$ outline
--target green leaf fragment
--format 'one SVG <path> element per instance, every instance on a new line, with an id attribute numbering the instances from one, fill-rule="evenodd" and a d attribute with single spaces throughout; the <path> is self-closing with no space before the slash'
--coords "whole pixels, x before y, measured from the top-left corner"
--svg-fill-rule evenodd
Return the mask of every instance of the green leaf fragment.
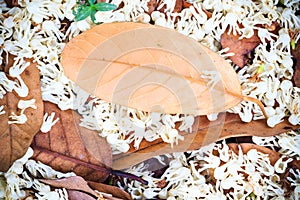
<path id="1" fill-rule="evenodd" d="M 97 9 L 95 10 L 102 11 L 107 11 L 114 10 L 118 7 L 116 5 L 108 3 L 102 2 L 92 5 Z"/>
<path id="2" fill-rule="evenodd" d="M 86 18 L 91 15 L 91 11 L 90 7 L 85 7 L 81 9 L 80 9 L 75 16 L 75 20 L 78 21 L 82 20 Z"/>
<path id="3" fill-rule="evenodd" d="M 296 45 L 295 40 L 292 39 L 290 43 L 291 45 L 291 47 L 294 51 L 296 47 Z"/>
<path id="4" fill-rule="evenodd" d="M 95 4 L 96 0 L 89 0 L 89 4 L 91 5 Z"/>
<path id="5" fill-rule="evenodd" d="M 258 69 L 257 72 L 259 74 L 263 72 L 265 68 L 265 64 L 261 64 Z"/>
<path id="6" fill-rule="evenodd" d="M 75 21 L 78 21 L 83 20 L 88 17 L 90 16 L 93 23 L 97 24 L 99 24 L 95 22 L 96 20 L 95 15 L 97 11 L 108 11 L 113 10 L 117 8 L 117 6 L 113 4 L 102 2 L 96 3 L 96 0 L 87 0 L 89 1 L 84 1 L 84 4 L 83 4 L 79 1 L 77 1 L 78 6 L 77 7 L 74 11 L 73 9 L 73 13 L 75 16 Z"/>
<path id="7" fill-rule="evenodd" d="M 91 19 L 94 24 L 98 24 L 94 21 L 96 21 L 95 14 L 97 11 L 95 9 L 91 9 L 91 11 L 90 15 Z"/>

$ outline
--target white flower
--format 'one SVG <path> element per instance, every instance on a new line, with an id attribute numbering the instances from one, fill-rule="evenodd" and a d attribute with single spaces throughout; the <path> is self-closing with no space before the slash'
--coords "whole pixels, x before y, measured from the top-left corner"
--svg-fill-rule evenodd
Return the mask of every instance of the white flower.
<path id="1" fill-rule="evenodd" d="M 28 119 L 26 115 L 24 113 L 27 108 L 30 108 L 37 109 L 36 105 L 35 104 L 35 99 L 30 99 L 32 100 L 19 100 L 18 104 L 18 108 L 22 111 L 20 111 L 20 115 L 16 115 L 13 111 L 9 117 L 8 125 L 9 124 L 24 124 L 27 120 Z"/>
<path id="2" fill-rule="evenodd" d="M 119 139 L 119 135 L 117 134 L 109 134 L 106 138 L 108 143 L 113 147 L 112 150 L 113 150 L 113 154 L 123 153 L 128 151 L 130 147 L 128 143 L 125 140 Z"/>
<path id="3" fill-rule="evenodd" d="M 44 114 L 43 123 L 40 129 L 41 132 L 45 133 L 50 131 L 53 125 L 54 126 L 59 120 L 59 118 L 56 118 L 54 121 L 55 112 L 52 112 L 50 116 L 49 117 L 48 113 L 46 113 Z"/>
<path id="4" fill-rule="evenodd" d="M 26 97 L 28 95 L 29 91 L 28 87 L 26 85 L 20 76 L 18 76 L 16 77 L 19 83 L 15 84 L 14 89 L 17 94 L 21 97 Z"/>
<path id="5" fill-rule="evenodd" d="M 295 15 L 295 9 L 294 9 L 287 7 L 288 8 L 284 8 L 281 14 L 281 18 L 283 26 L 284 27 L 286 28 L 284 29 L 291 28 L 299 28 L 300 24 L 300 20 L 298 16 Z"/>
<path id="6" fill-rule="evenodd" d="M 277 112 L 272 116 L 268 116 L 270 117 L 267 119 L 267 122 L 268 126 L 273 127 L 277 124 L 278 124 L 283 121 L 284 116 L 285 118 L 285 114 L 278 106 L 278 109 L 277 107 L 275 111 Z"/>
<path id="7" fill-rule="evenodd" d="M 283 161 L 284 157 L 281 157 L 281 158 L 277 160 L 274 166 L 275 171 L 278 173 L 284 173 L 286 171 L 288 163 L 294 160 L 291 158 L 285 159 L 287 160 Z"/>
<path id="8" fill-rule="evenodd" d="M 175 144 L 173 143 L 178 144 L 178 140 L 182 140 L 185 138 L 179 134 L 177 129 L 172 128 L 168 126 L 163 125 L 159 130 L 158 133 L 164 142 L 170 143 L 172 147 Z"/>
<path id="9" fill-rule="evenodd" d="M 292 125 L 296 125 L 300 123 L 300 113 L 298 114 L 293 114 L 290 116 L 289 116 L 288 120 Z"/>
<path id="10" fill-rule="evenodd" d="M 290 185 L 295 186 L 294 192 L 294 196 L 293 194 L 294 199 L 299 199 L 300 195 L 300 170 L 298 169 L 294 170 L 292 169 L 291 168 L 289 172 L 291 173 L 292 177 L 287 177 L 287 180 L 292 184 Z"/>
<path id="11" fill-rule="evenodd" d="M 192 131 L 192 125 L 194 124 L 195 118 L 192 116 L 189 115 L 181 117 L 182 121 L 178 129 L 178 130 L 183 131 L 193 132 Z"/>
<path id="12" fill-rule="evenodd" d="M 7 18 L 3 21 L 3 25 L 8 29 L 10 29 L 16 25 L 14 21 L 14 18 L 11 16 Z"/>
<path id="13" fill-rule="evenodd" d="M 63 33 L 61 33 L 59 29 L 60 27 L 59 25 L 55 24 L 55 22 L 50 20 L 46 20 L 42 22 L 42 29 L 48 36 L 55 37 L 56 37 L 60 42 L 63 37 Z"/>
<path id="14" fill-rule="evenodd" d="M 59 5 L 60 1 L 48 1 L 50 0 L 40 1 L 36 0 L 30 1 L 26 0 L 25 2 L 27 11 L 32 18 L 33 21 L 38 24 L 41 24 L 44 19 L 48 19 L 49 17 L 53 15 L 56 19 L 61 18 L 59 19 L 63 19 L 63 15 L 59 7 Z"/>
<path id="15" fill-rule="evenodd" d="M 21 112 L 24 112 L 22 111 L 28 108 L 37 109 L 37 106 L 35 104 L 36 100 L 35 99 L 25 100 L 21 100 L 23 99 L 19 100 L 18 105 L 17 105 L 20 110 L 21 108 Z"/>
<path id="16" fill-rule="evenodd" d="M 16 84 L 15 82 L 10 80 L 10 78 L 9 80 L 4 72 L 0 72 L 0 96 L 1 100 L 3 97 L 6 93 L 7 92 L 12 92 L 12 91 L 14 88 Z"/>
<path id="17" fill-rule="evenodd" d="M 13 111 L 9 117 L 8 125 L 9 124 L 22 124 L 26 123 L 27 119 L 28 119 L 24 113 L 19 114 L 21 115 L 16 115 Z"/>
<path id="18" fill-rule="evenodd" d="M 75 22 L 77 26 L 80 31 L 85 31 L 91 28 L 90 22 L 89 24 L 86 20 L 81 20 L 77 22 Z"/>

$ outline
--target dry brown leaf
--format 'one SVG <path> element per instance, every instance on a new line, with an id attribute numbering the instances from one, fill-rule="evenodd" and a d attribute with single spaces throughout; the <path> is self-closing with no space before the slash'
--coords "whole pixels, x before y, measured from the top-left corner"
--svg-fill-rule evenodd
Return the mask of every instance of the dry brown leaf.
<path id="1" fill-rule="evenodd" d="M 57 117 L 60 119 L 52 128 L 48 133 L 44 133 L 40 132 L 35 136 L 31 147 L 34 149 L 34 154 L 33 158 L 46 164 L 59 171 L 66 172 L 73 171 L 78 175 L 83 177 L 87 180 L 98 181 L 102 182 L 107 178 L 111 170 L 110 167 L 112 164 L 112 153 L 109 145 L 104 138 L 98 136 L 97 132 L 79 126 L 80 118 L 79 114 L 72 110 L 62 111 L 54 104 L 48 102 L 44 102 L 45 106 L 45 112 L 50 114 L 50 113 L 55 112 Z"/>
<path id="2" fill-rule="evenodd" d="M 34 136 L 39 130 L 42 124 L 43 120 L 43 105 L 40 87 L 40 74 L 38 69 L 34 63 L 31 63 L 20 76 L 24 82 L 29 90 L 29 94 L 23 98 L 19 97 L 16 93 L 7 93 L 0 101 L 0 106 L 4 105 L 5 114 L 0 115 L 0 161 L 1 159 L 0 167 L 0 171 L 7 171 L 13 162 L 17 159 L 21 158 L 26 152 L 31 143 Z M 27 108 L 24 113 L 28 117 L 27 121 L 23 124 L 8 124 L 9 118 L 13 111 L 16 115 L 20 115 L 20 111 L 17 107 L 19 100 L 29 100 L 31 99 L 35 99 L 35 104 L 37 107 L 37 109 Z M 9 59 L 9 63 L 5 67 L 6 74 L 13 63 L 13 59 L 10 55 Z"/>
<path id="3" fill-rule="evenodd" d="M 86 193 L 75 190 L 67 190 L 68 194 L 68 199 L 71 200 L 95 200 L 97 199 L 93 197 L 88 194 L 86 194 Z"/>
<path id="4" fill-rule="evenodd" d="M 64 188 L 70 190 L 74 190 L 81 191 L 94 196 L 95 197 L 99 196 L 98 195 L 95 191 L 88 186 L 88 184 L 82 177 L 78 176 L 73 176 L 71 177 L 64 178 L 58 179 L 39 179 L 41 182 L 56 188 Z"/>
<path id="5" fill-rule="evenodd" d="M 268 127 L 266 124 L 266 120 L 258 120 L 247 123 L 241 121 L 239 116 L 234 114 L 226 113 L 226 116 L 223 112 L 223 114 L 219 115 L 218 120 L 210 122 L 205 116 L 201 116 L 197 117 L 195 122 L 193 126 L 193 133 L 191 134 L 181 132 L 181 135 L 184 135 L 184 141 L 179 141 L 178 145 L 174 145 L 172 149 L 169 144 L 165 143 L 161 140 L 156 140 L 152 142 L 142 141 L 140 146 L 138 150 L 134 149 L 132 146 L 128 153 L 121 154 L 113 156 L 113 169 L 124 169 L 148 159 L 154 156 L 161 155 L 166 153 L 179 152 L 198 149 L 203 146 L 216 141 L 232 137 L 249 136 L 260 136 L 264 137 L 276 135 L 290 130 L 294 130 L 300 127 L 299 125 L 293 126 L 286 120 L 272 128 Z"/>
<path id="6" fill-rule="evenodd" d="M 246 55 L 250 53 L 254 48 L 258 46 L 260 42 L 260 38 L 258 36 L 257 31 L 254 31 L 254 35 L 252 37 L 248 38 L 239 39 L 240 35 L 236 34 L 235 36 L 232 31 L 229 35 L 228 32 L 228 28 L 221 36 L 221 37 L 220 41 L 223 49 L 228 47 L 230 53 L 234 53 L 235 55 L 229 57 L 232 61 L 232 62 L 240 67 L 244 67 L 246 63 Z"/>
<path id="7" fill-rule="evenodd" d="M 121 189 L 117 187 L 100 183 L 96 182 L 88 181 L 88 185 L 95 190 L 105 193 L 110 194 L 114 197 L 116 197 L 125 200 L 130 200 L 132 199 L 130 195 L 128 193 Z"/>
<path id="8" fill-rule="evenodd" d="M 264 154 L 268 154 L 270 161 L 271 165 L 274 165 L 279 158 L 280 158 L 280 154 L 277 152 L 266 147 L 257 145 L 256 144 L 248 143 L 241 143 L 237 144 L 235 143 L 231 143 L 227 145 L 229 146 L 229 148 L 237 154 L 238 154 L 239 150 L 239 146 L 240 146 L 243 153 L 246 154 L 249 150 L 254 149 L 255 149 L 259 152 L 263 153 Z"/>
<path id="9" fill-rule="evenodd" d="M 72 200 L 86 199 L 95 199 L 95 197 L 100 197 L 98 193 L 93 190 L 96 190 L 100 192 L 103 193 L 103 197 L 105 197 L 105 199 L 111 200 L 122 199 L 127 200 L 131 200 L 131 198 L 129 194 L 117 187 L 103 184 L 102 183 L 94 182 L 89 181 L 89 182 L 85 181 L 82 177 L 78 176 L 74 176 L 65 178 L 57 179 L 39 179 L 41 182 L 51 186 L 55 188 L 63 188 L 67 189 L 68 193 L 72 195 L 68 197 Z"/>
<path id="10" fill-rule="evenodd" d="M 240 84 L 236 73 L 228 62 L 211 50 L 201 45 L 196 41 L 173 30 L 162 27 L 139 23 L 127 22 L 117 22 L 98 25 L 74 38 L 64 48 L 61 61 L 65 74 L 79 86 L 88 92 L 95 95 L 104 100 L 145 111 L 154 111 L 168 113 L 188 113 L 200 115 L 221 112 L 238 104 L 242 100 Z M 209 79 L 200 77 L 209 72 L 219 74 L 221 81 L 216 81 L 217 84 L 213 87 L 208 86 Z"/>

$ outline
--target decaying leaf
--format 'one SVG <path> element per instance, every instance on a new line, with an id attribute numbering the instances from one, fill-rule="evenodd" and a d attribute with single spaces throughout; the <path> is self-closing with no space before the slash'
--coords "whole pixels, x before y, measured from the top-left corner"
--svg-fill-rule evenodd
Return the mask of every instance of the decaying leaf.
<path id="1" fill-rule="evenodd" d="M 89 181 L 89 182 L 85 181 L 82 177 L 78 176 L 72 176 L 74 177 L 70 177 L 59 179 L 40 179 L 40 181 L 55 188 L 63 188 L 67 189 L 69 196 L 70 194 L 69 199 L 73 200 L 86 199 L 97 199 L 94 197 L 110 200 L 115 200 L 120 199 L 127 200 L 131 200 L 131 198 L 129 194 L 117 187 L 103 184 L 102 183 L 94 182 Z M 96 190 L 102 193 L 101 195 L 93 190 Z"/>
<path id="2" fill-rule="evenodd" d="M 110 167 L 112 164 L 112 153 L 109 145 L 104 138 L 99 137 L 95 131 L 92 131 L 83 127 L 79 126 L 80 118 L 79 114 L 72 110 L 62 111 L 54 104 L 48 102 L 44 102 L 45 106 L 45 112 L 50 113 L 55 112 L 59 120 L 48 133 L 44 133 L 40 132 L 35 136 L 31 147 L 34 149 L 34 154 L 33 158 L 46 164 L 59 171 L 66 172 L 73 171 L 78 175 L 83 177 L 87 180 L 98 181 L 102 182 L 107 178 L 111 170 Z"/>
<path id="3" fill-rule="evenodd" d="M 154 111 L 168 113 L 186 113 L 202 115 L 221 112 L 238 104 L 242 99 L 240 84 L 237 75 L 229 63 L 213 51 L 201 45 L 196 41 L 173 30 L 162 27 L 139 23 L 127 22 L 118 22 L 98 25 L 74 38 L 64 48 L 61 61 L 65 74 L 79 86 L 88 92 L 95 95 L 104 100 L 145 111 Z"/>
<path id="4" fill-rule="evenodd" d="M 239 146 L 244 154 L 246 154 L 249 150 L 254 149 L 258 150 L 257 151 L 268 155 L 271 165 L 274 165 L 279 158 L 280 158 L 280 154 L 277 152 L 266 147 L 257 145 L 256 144 L 248 143 L 241 143 L 239 144 L 235 143 L 232 143 L 228 144 L 229 148 L 237 154 L 238 154 L 239 150 Z"/>
<path id="5" fill-rule="evenodd" d="M 88 181 L 88 185 L 95 190 L 99 191 L 100 192 L 106 193 L 106 194 L 110 194 L 114 197 L 119 198 L 125 200 L 130 200 L 132 199 L 130 195 L 128 193 L 121 189 L 117 187 L 96 182 Z M 103 196 L 106 197 L 106 195 L 104 194 Z"/>
<path id="6" fill-rule="evenodd" d="M 250 53 L 255 47 L 259 45 L 260 41 L 260 39 L 258 36 L 257 31 L 254 31 L 254 35 L 252 37 L 248 38 L 239 39 L 240 35 L 236 34 L 235 36 L 232 31 L 229 35 L 227 29 L 221 36 L 221 37 L 220 41 L 223 49 L 228 47 L 229 49 L 228 53 L 229 52 L 236 54 L 234 55 L 229 57 L 232 61 L 232 62 L 240 67 L 243 67 L 246 63 L 246 55 Z"/>
<path id="7" fill-rule="evenodd" d="M 193 133 L 191 134 L 181 132 L 181 135 L 184 135 L 184 141 L 179 141 L 178 145 L 174 145 L 172 149 L 170 145 L 165 143 L 161 140 L 156 140 L 152 142 L 142 141 L 138 150 L 137 150 L 132 146 L 128 153 L 121 154 L 113 156 L 113 169 L 123 169 L 148 159 L 154 156 L 161 155 L 166 153 L 179 152 L 198 149 L 203 146 L 216 141 L 232 137 L 251 136 L 260 136 L 264 137 L 276 135 L 290 130 L 294 130 L 300 127 L 299 125 L 293 126 L 286 120 L 272 128 L 268 127 L 266 124 L 266 120 L 258 120 L 247 123 L 241 121 L 238 115 L 228 113 L 219 115 L 218 120 L 210 122 L 205 116 L 198 116 L 193 126 Z"/>
<path id="8" fill-rule="evenodd" d="M 68 199 L 71 200 L 96 200 L 96 198 L 95 198 L 90 195 L 80 191 L 74 190 L 67 190 L 68 194 Z"/>
<path id="9" fill-rule="evenodd" d="M 91 195 L 95 197 L 99 196 L 98 195 L 94 190 L 89 187 L 87 183 L 82 177 L 78 176 L 73 176 L 69 177 L 60 179 L 40 179 L 40 181 L 46 184 L 56 188 L 64 188 L 70 190 L 75 190 L 79 191 L 84 192 Z"/>
<path id="10" fill-rule="evenodd" d="M 5 113 L 0 116 L 0 161 L 0 171 L 7 171 L 13 162 L 17 159 L 21 158 L 26 152 L 31 143 L 34 136 L 39 130 L 42 124 L 43 120 L 43 115 L 44 111 L 40 87 L 40 74 L 38 69 L 34 63 L 30 63 L 30 67 L 29 65 L 20 76 L 30 91 L 26 97 L 19 97 L 16 93 L 12 92 L 6 94 L 0 101 L 0 106 L 4 104 L 4 109 Z M 35 103 L 36 109 L 30 108 L 25 109 L 24 114 L 27 118 L 27 121 L 23 124 L 19 124 L 15 123 L 9 124 L 9 116 L 13 115 L 13 113 L 16 115 L 20 115 L 21 110 L 17 107 L 20 100 L 31 100 L 34 99 Z M 5 72 L 8 73 L 9 68 L 13 65 L 13 59 L 11 56 L 8 63 L 5 67 Z M 29 60 L 26 61 L 30 62 Z"/>

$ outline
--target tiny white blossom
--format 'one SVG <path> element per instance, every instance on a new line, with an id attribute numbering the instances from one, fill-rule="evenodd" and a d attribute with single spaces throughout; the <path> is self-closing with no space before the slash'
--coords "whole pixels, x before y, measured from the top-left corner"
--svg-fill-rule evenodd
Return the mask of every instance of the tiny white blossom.
<path id="1" fill-rule="evenodd" d="M 24 113 L 19 114 L 21 115 L 16 115 L 13 111 L 9 117 L 8 125 L 9 124 L 22 124 L 26 123 L 27 119 L 28 119 Z"/>
<path id="2" fill-rule="evenodd" d="M 35 104 L 36 100 L 35 99 L 25 100 L 21 100 L 23 99 L 19 100 L 18 105 L 17 105 L 19 109 L 24 110 L 28 108 L 37 109 L 37 106 Z"/>
<path id="3" fill-rule="evenodd" d="M 45 133 L 50 131 L 53 125 L 54 126 L 59 120 L 59 118 L 56 118 L 54 121 L 55 112 L 54 113 L 53 111 L 49 117 L 48 113 L 46 113 L 44 114 L 43 123 L 40 129 L 41 131 L 41 132 Z"/>

